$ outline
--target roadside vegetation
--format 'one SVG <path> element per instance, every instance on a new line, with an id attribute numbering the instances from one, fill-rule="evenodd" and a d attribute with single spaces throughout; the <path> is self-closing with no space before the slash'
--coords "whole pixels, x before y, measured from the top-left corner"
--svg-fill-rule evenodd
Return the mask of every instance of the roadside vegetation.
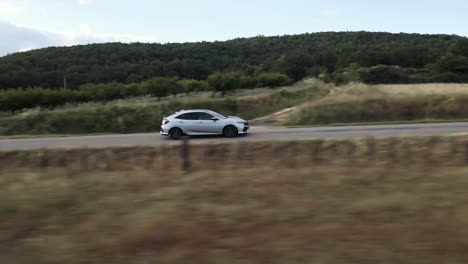
<path id="1" fill-rule="evenodd" d="M 367 141 L 328 141 L 274 142 L 237 144 L 192 145 L 192 172 L 183 172 L 174 156 L 180 153 L 179 147 L 94 149 L 86 149 L 89 161 L 84 168 L 80 161 L 77 150 L 50 150 L 48 162 L 41 151 L 0 152 L 0 262 L 12 264 L 90 263 L 303 263 L 307 262 L 328 263 L 466 263 L 468 259 L 466 248 L 468 229 L 468 184 L 465 147 L 466 137 L 440 138 L 437 145 L 430 145 L 431 139 L 425 138 L 379 139 L 372 141 L 375 148 L 366 149 Z M 355 142 L 356 151 L 351 153 L 346 147 Z"/>
<path id="2" fill-rule="evenodd" d="M 237 115 L 250 119 L 266 115 L 297 104 L 325 96 L 331 87 L 317 81 L 305 81 L 294 86 L 271 91 L 263 91 L 257 95 L 241 96 L 230 96 L 219 98 L 212 98 L 208 97 L 192 99 L 188 98 L 182 99 L 169 99 L 161 102 L 155 101 L 144 103 L 130 101 L 121 103 L 96 104 L 66 107 L 54 110 L 33 110 L 0 118 L 0 135 L 63 134 L 108 133 L 158 132 L 162 118 L 182 109 L 195 109 L 199 108 L 210 109 L 229 115 Z"/>
<path id="3" fill-rule="evenodd" d="M 188 95 L 195 92 L 211 91 L 215 93 L 218 92 L 223 96 L 227 93 L 240 89 L 249 89 L 260 87 L 277 87 L 290 85 L 292 82 L 286 75 L 278 73 L 263 73 L 256 76 L 250 76 L 235 72 L 229 73 L 216 73 L 208 77 L 207 81 L 202 81 L 196 80 L 159 77 L 155 78 L 139 83 L 125 84 L 114 82 L 103 84 L 90 84 L 82 85 L 75 90 L 67 89 L 50 89 L 36 88 L 0 90 L 0 111 L 14 113 L 19 111 L 38 107 L 48 109 L 53 109 L 60 105 L 69 104 L 77 104 L 87 102 L 107 102 L 115 100 L 141 96 L 151 96 L 159 100 L 163 97 L 170 96 L 176 96 L 181 93 Z"/>

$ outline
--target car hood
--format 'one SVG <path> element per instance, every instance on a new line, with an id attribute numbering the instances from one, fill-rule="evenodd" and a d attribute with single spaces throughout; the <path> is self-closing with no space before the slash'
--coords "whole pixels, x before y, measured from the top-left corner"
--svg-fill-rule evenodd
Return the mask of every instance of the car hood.
<path id="1" fill-rule="evenodd" d="M 233 121 L 240 122 L 247 122 L 246 120 L 236 116 L 227 116 L 228 119 Z"/>

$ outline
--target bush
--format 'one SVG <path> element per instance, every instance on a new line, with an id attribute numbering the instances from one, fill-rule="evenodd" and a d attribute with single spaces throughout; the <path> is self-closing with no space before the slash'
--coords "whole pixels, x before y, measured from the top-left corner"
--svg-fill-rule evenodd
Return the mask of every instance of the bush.
<path id="1" fill-rule="evenodd" d="M 451 72 L 443 72 L 445 73 L 440 73 L 431 77 L 429 80 L 432 82 L 451 83 L 451 82 L 455 83 L 460 81 L 460 79 L 459 75 L 456 74 Z"/>
<path id="2" fill-rule="evenodd" d="M 288 85 L 292 83 L 292 81 L 287 75 L 279 73 L 263 73 L 257 76 L 257 85 L 260 87 L 273 87 L 284 86 Z"/>
<path id="3" fill-rule="evenodd" d="M 359 70 L 359 79 L 366 83 L 373 84 L 384 84 L 401 83 L 405 83 L 408 81 L 408 77 L 405 73 L 401 68 L 396 66 L 379 65 L 370 68 L 364 69 Z"/>

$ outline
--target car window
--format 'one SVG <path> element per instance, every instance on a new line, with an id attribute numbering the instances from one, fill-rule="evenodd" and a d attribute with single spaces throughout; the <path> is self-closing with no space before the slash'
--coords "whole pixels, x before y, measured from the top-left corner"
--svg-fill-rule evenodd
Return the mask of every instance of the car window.
<path id="1" fill-rule="evenodd" d="M 197 115 L 194 113 L 186 113 L 182 114 L 176 117 L 175 119 L 190 120 L 197 120 Z"/>
<path id="2" fill-rule="evenodd" d="M 223 115 L 216 112 L 211 111 L 211 113 L 215 116 L 216 116 L 221 119 L 223 119 L 227 118 L 227 117 Z"/>
<path id="3" fill-rule="evenodd" d="M 197 114 L 196 112 L 198 119 L 199 120 L 211 120 L 213 117 L 213 115 L 203 112 L 198 112 Z"/>

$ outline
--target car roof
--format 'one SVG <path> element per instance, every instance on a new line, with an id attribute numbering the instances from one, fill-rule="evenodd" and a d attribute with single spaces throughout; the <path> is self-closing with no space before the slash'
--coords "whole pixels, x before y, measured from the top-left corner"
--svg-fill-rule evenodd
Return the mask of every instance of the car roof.
<path id="1" fill-rule="evenodd" d="M 199 111 L 206 112 L 212 112 L 211 110 L 203 109 L 190 109 L 188 110 L 181 110 L 184 112 L 201 112 Z"/>
<path id="2" fill-rule="evenodd" d="M 210 110 L 204 109 L 192 109 L 188 110 L 181 110 L 177 112 L 176 112 L 172 115 L 168 117 L 172 117 L 175 116 L 186 113 L 199 112 L 211 113 L 215 113 L 215 112 Z"/>
<path id="3" fill-rule="evenodd" d="M 205 109 L 192 109 L 188 110 L 182 110 L 178 112 L 175 112 L 179 114 L 182 113 L 198 112 L 206 112 L 208 113 L 213 112 L 213 111 Z"/>

